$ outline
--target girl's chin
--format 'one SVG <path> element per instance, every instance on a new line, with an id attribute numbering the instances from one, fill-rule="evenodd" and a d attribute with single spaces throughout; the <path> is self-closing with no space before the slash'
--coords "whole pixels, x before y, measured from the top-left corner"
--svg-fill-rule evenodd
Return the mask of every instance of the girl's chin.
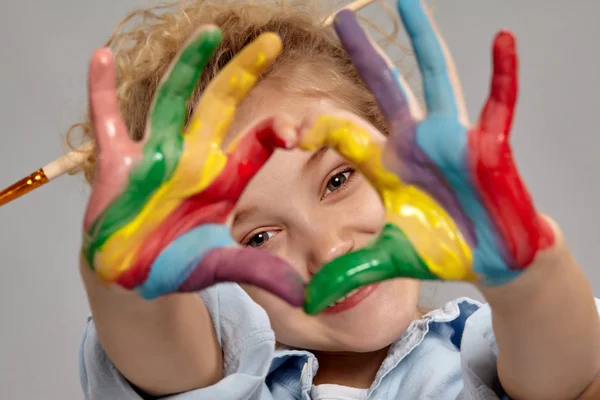
<path id="1" fill-rule="evenodd" d="M 404 296 L 396 296 L 398 286 L 403 286 L 401 282 L 389 281 L 390 285 L 382 285 L 354 309 L 334 314 L 323 313 L 316 317 L 325 337 L 331 338 L 331 346 L 340 348 L 336 351 L 369 352 L 379 350 L 390 345 L 401 337 L 413 321 L 419 318 L 417 302 L 418 290 L 414 291 L 415 295 L 413 296 L 406 292 Z"/>
<path id="2" fill-rule="evenodd" d="M 398 332 L 398 334 L 386 335 L 376 334 L 372 334 L 361 332 L 344 333 L 336 337 L 329 336 L 329 340 L 324 343 L 320 342 L 307 344 L 299 347 L 309 350 L 325 352 L 340 352 L 363 353 L 378 351 L 391 345 L 401 336 L 403 332 Z"/>

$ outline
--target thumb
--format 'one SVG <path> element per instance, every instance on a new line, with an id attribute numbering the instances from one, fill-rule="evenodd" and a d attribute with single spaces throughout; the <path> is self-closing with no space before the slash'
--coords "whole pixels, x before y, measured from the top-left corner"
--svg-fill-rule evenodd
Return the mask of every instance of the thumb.
<path id="1" fill-rule="evenodd" d="M 291 305 L 299 308 L 304 304 L 305 294 L 305 285 L 301 276 L 288 264 L 283 260 L 263 250 L 252 248 L 227 247 L 212 250 L 204 257 L 178 291 L 183 292 L 193 292 L 205 287 L 222 282 L 237 282 L 256 286 L 269 292 L 279 297 Z"/>
<path id="2" fill-rule="evenodd" d="M 152 299 L 172 292 L 196 292 L 222 282 L 234 282 L 255 285 L 272 293 L 294 306 L 301 306 L 304 302 L 304 292 L 305 286 L 302 278 L 291 266 L 281 259 L 258 249 L 236 247 L 236 242 L 231 238 L 228 226 L 220 224 L 207 224 L 198 227 L 180 236 L 161 252 L 152 262 L 145 280 L 137 289 L 141 296 L 147 299 Z"/>

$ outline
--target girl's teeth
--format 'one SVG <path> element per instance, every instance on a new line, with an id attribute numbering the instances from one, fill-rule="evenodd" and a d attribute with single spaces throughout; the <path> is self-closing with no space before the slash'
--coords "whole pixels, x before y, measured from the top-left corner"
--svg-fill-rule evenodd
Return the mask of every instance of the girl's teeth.
<path id="1" fill-rule="evenodd" d="M 338 304 L 342 302 L 346 299 L 350 297 L 355 294 L 358 290 L 359 289 L 357 289 L 348 293 L 347 295 L 343 296 L 334 303 L 334 304 Z"/>

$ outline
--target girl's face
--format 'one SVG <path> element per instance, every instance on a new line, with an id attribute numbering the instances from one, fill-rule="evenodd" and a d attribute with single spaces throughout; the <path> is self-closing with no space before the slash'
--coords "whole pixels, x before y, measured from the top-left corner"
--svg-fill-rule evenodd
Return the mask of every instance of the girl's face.
<path id="1" fill-rule="evenodd" d="M 260 248 L 278 255 L 299 271 L 307 282 L 325 264 L 333 258 L 368 244 L 383 226 L 385 214 L 379 196 L 366 180 L 333 150 L 322 150 L 310 153 L 299 150 L 278 150 L 252 180 L 241 197 L 230 221 L 232 235 L 241 244 Z M 390 344 L 402 334 L 416 315 L 418 296 L 420 285 L 418 281 L 397 279 L 370 286 L 317 316 L 310 316 L 262 290 L 248 286 L 243 287 L 254 301 L 266 309 L 278 342 L 292 347 L 324 351 L 345 351 L 364 352 L 382 349 Z M 329 100 L 314 98 L 300 98 L 282 95 L 260 84 L 242 104 L 232 127 L 232 134 L 257 119 L 273 115 L 285 114 L 298 124 L 307 117 L 341 109 Z"/>

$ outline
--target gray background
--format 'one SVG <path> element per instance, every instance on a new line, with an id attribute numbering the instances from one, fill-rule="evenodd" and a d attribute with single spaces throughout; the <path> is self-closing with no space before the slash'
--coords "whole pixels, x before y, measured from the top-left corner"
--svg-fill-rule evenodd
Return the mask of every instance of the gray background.
<path id="1" fill-rule="evenodd" d="M 600 98 L 595 91 L 600 85 L 597 71 L 600 3 L 582 0 L 569 2 L 530 0 L 526 1 L 438 0 L 435 9 L 437 21 L 454 55 L 463 83 L 471 117 L 476 116 L 488 90 L 490 41 L 498 29 L 505 27 L 517 33 L 521 55 L 521 93 L 513 140 L 517 160 L 523 175 L 541 210 L 553 216 L 563 228 L 571 248 L 592 282 L 596 295 L 600 294 L 600 278 L 594 254 L 600 227 L 598 170 L 600 141 L 596 130 Z M 61 179 L 0 210 L 0 399 L 82 399 L 78 379 L 77 350 L 88 312 L 87 304 L 77 270 L 77 256 L 80 243 L 80 228 L 87 192 L 82 177 Z M 61 154 L 62 138 L 69 124 L 79 118 L 86 106 L 85 84 L 88 58 L 95 47 L 103 43 L 119 20 L 131 9 L 149 3 L 143 0 L 99 1 L 84 0 L 20 1 L 3 2 L 0 15 L 2 60 L 0 64 L 0 118 L 2 122 L 0 152 L 0 186 L 6 186 Z M 435 304 L 461 295 L 480 296 L 466 285 L 448 284 L 434 291 Z M 373 7 L 364 14 L 383 18 L 379 8 Z"/>

